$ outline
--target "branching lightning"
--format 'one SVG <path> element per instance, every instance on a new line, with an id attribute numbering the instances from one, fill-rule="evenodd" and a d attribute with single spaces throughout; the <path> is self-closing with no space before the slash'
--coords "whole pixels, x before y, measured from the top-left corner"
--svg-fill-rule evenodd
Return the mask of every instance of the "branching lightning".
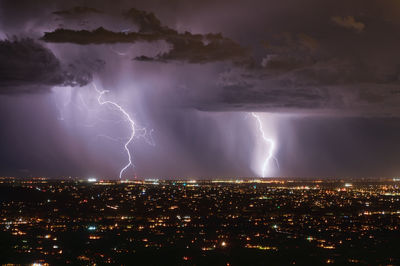
<path id="1" fill-rule="evenodd" d="M 133 140 L 135 136 L 136 129 L 135 128 L 135 123 L 134 121 L 128 113 L 118 104 L 112 101 L 106 100 L 103 99 L 103 95 L 109 92 L 108 90 L 101 90 L 97 89 L 96 85 L 93 83 L 94 88 L 98 94 L 98 96 L 97 100 L 100 105 L 109 105 L 115 108 L 119 111 L 121 112 L 121 113 L 129 124 L 131 131 L 131 133 L 124 145 L 124 148 L 127 154 L 128 158 L 128 163 L 120 170 L 119 177 L 121 179 L 124 172 L 130 167 L 134 167 L 133 163 L 132 162 L 132 158 L 131 153 L 128 147 Z"/>
<path id="2" fill-rule="evenodd" d="M 275 146 L 275 141 L 272 139 L 267 137 L 264 130 L 262 122 L 260 118 L 256 113 L 252 112 L 251 114 L 255 119 L 257 123 L 259 131 L 260 131 L 262 138 L 265 143 L 267 147 L 267 153 L 264 162 L 262 166 L 262 177 L 266 177 L 267 170 L 269 165 L 270 165 L 271 160 L 274 160 L 279 169 L 279 165 L 277 160 L 274 156 Z"/>

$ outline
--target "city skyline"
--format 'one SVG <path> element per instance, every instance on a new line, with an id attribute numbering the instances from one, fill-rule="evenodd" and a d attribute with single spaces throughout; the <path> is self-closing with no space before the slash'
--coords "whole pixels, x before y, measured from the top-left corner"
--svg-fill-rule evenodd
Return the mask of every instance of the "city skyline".
<path id="1" fill-rule="evenodd" d="M 355 179 L 350 182 L 342 180 L 250 180 L 242 182 L 212 181 L 189 182 L 185 181 L 109 181 L 105 182 L 68 180 L 0 178 L 0 263 L 12 263 L 49 265 L 58 264 L 94 264 L 187 265 L 280 265 L 284 264 L 317 265 L 333 264 L 340 265 L 367 265 L 396 264 L 400 262 L 398 244 L 400 211 L 399 198 L 399 180 L 375 179 L 365 180 Z"/>

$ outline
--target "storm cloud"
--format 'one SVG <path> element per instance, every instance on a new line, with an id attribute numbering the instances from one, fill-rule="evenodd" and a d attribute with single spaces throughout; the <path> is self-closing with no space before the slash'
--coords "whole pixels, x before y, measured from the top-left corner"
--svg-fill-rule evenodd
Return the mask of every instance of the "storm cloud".
<path id="1" fill-rule="evenodd" d="M 399 30 L 398 24 L 388 21 L 383 18 L 372 18 L 366 15 L 358 17 L 359 22 L 352 17 L 334 17 L 332 24 L 331 14 L 327 14 L 326 18 L 319 22 L 318 26 L 310 28 L 306 27 L 297 33 L 282 32 L 277 34 L 262 42 L 265 53 L 259 67 L 251 69 L 233 68 L 221 74 L 218 82 L 219 88 L 219 96 L 215 98 L 215 102 L 198 107 L 204 110 L 208 108 L 215 110 L 247 110 L 277 112 L 277 113 L 341 115 L 366 116 L 399 116 L 400 88 L 400 57 L 397 50 L 400 45 Z"/>
<path id="2" fill-rule="evenodd" d="M 102 11 L 96 10 L 98 9 L 82 6 L 77 6 L 70 9 L 64 10 L 54 11 L 53 14 L 61 16 L 74 16 L 78 15 L 83 16 L 81 15 L 95 14 L 102 13 Z"/>
<path id="3" fill-rule="evenodd" d="M 374 4 L 364 4 L 361 13 L 351 6 L 344 12 L 334 8 L 323 10 L 319 16 L 315 16 L 315 23 L 303 23 L 278 27 L 280 31 L 275 30 L 263 40 L 261 48 L 254 47 L 254 51 L 221 34 L 195 34 L 187 31 L 181 32 L 163 24 L 154 13 L 132 8 L 119 15 L 137 25 L 137 31 L 115 32 L 102 27 L 92 30 L 57 29 L 51 32 L 46 32 L 42 38 L 45 42 L 84 44 L 109 44 L 165 41 L 169 46 L 166 51 L 160 52 L 153 57 L 143 53 L 133 58 L 138 61 L 163 63 L 180 62 L 199 64 L 226 61 L 232 64 L 220 72 L 220 78 L 210 85 L 214 90 L 205 90 L 205 94 L 213 94 L 199 99 L 190 99 L 185 102 L 194 102 L 194 107 L 200 110 L 221 111 L 262 111 L 297 114 L 302 113 L 311 114 L 367 116 L 399 116 L 400 112 L 398 107 L 400 78 L 400 58 L 395 52 L 400 43 L 398 36 L 399 26 L 396 21 L 389 20 L 386 15 L 375 15 Z M 308 16 L 306 12 L 299 11 L 297 17 Z M 76 8 L 70 10 L 93 10 L 90 8 Z M 383 6 L 390 6 L 392 2 L 387 2 Z"/>
<path id="4" fill-rule="evenodd" d="M 221 34 L 193 34 L 187 31 L 183 33 L 179 33 L 173 29 L 162 25 L 160 20 L 152 13 L 133 8 L 123 14 L 125 18 L 130 20 L 139 27 L 138 32 L 114 32 L 101 27 L 93 31 L 83 30 L 59 29 L 52 32 L 46 32 L 42 38 L 45 42 L 68 43 L 73 43 L 83 45 L 93 44 L 122 43 L 149 42 L 164 41 L 172 46 L 168 52 L 158 54 L 153 58 L 141 55 L 134 59 L 141 61 L 156 61 L 160 62 L 175 61 L 185 61 L 191 63 L 206 63 L 218 61 L 231 61 L 235 63 L 249 63 L 251 59 L 247 50 L 237 43 Z"/>
<path id="5" fill-rule="evenodd" d="M 31 39 L 27 38 L 19 39 L 15 38 L 13 39 L 0 41 L 0 93 L 4 94 L 35 93 L 46 92 L 55 86 L 83 86 L 88 84 L 92 79 L 92 73 L 78 64 L 73 64 L 63 65 L 51 51 L 40 44 Z"/>
<path id="6" fill-rule="evenodd" d="M 194 1 L 170 0 L 129 1 L 125 0 L 106 1 L 0 0 L 0 28 L 1 48 L 0 78 L 1 137 L 0 168 L 6 173 L 38 173 L 59 175 L 60 171 L 69 175 L 115 177 L 127 160 L 121 143 L 129 134 L 127 125 L 116 110 L 100 104 L 93 84 L 100 90 L 107 90 L 102 99 L 116 101 L 131 115 L 140 129 L 147 128 L 153 135 L 155 146 L 148 146 L 143 138 L 136 138 L 130 147 L 135 165 L 125 174 L 151 177 L 174 176 L 212 178 L 216 176 L 258 176 L 258 167 L 264 158 L 265 148 L 250 112 L 258 112 L 268 136 L 276 141 L 276 157 L 281 165 L 270 174 L 285 175 L 338 175 L 345 174 L 392 175 L 397 169 L 400 104 L 400 52 L 400 6 L 397 0 L 366 0 L 344 1 L 294 0 L 284 1 L 238 0 Z"/>

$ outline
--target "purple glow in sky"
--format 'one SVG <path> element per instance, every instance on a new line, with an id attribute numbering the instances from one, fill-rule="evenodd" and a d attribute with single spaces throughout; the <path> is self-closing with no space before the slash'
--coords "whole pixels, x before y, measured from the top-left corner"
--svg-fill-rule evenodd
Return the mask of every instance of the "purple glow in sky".
<path id="1" fill-rule="evenodd" d="M 130 1 L 58 0 L 20 1 L 0 0 L 0 174 L 16 176 L 95 176 L 100 178 L 161 177 L 185 177 L 202 178 L 259 176 L 397 176 L 399 172 L 400 145 L 397 139 L 400 132 L 400 55 L 399 51 L 400 5 L 396 0 L 368 1 L 323 1 L 311 0 L 269 1 L 253 0 L 181 1 Z M 133 156 L 133 168 L 129 163 L 129 153 Z"/>

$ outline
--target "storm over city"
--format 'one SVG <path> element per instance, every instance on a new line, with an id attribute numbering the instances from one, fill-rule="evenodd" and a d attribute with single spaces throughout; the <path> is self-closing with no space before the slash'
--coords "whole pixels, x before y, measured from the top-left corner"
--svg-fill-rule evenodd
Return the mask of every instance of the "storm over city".
<path id="1" fill-rule="evenodd" d="M 201 0 L 0 0 L 0 265 L 7 265 L 222 265 L 400 265 L 400 140 L 400 0 Z"/>
<path id="2" fill-rule="evenodd" d="M 319 1 L 315 0 L 287 1 L 183 1 L 179 0 L 157 1 L 59 1 L 15 1 L 1 0 L 0 7 L 0 169 L 2 176 L 29 177 L 72 177 L 112 179 L 187 177 L 201 179 L 232 177 L 343 177 L 392 177 L 399 174 L 400 94 L 400 35 L 400 2 L 393 0 L 371 1 Z"/>

